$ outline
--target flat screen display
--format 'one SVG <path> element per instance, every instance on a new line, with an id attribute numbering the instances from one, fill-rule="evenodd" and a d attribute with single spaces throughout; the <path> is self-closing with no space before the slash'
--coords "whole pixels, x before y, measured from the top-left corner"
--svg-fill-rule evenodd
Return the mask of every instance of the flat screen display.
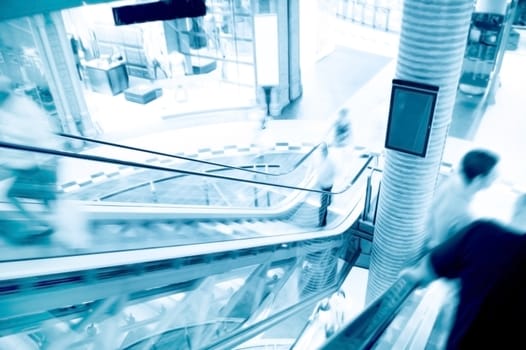
<path id="1" fill-rule="evenodd" d="M 437 86 L 395 79 L 394 78 L 391 94 L 390 106 L 385 147 L 391 149 L 423 157 L 426 155 L 430 131 L 434 113 L 437 96 L 439 88 Z"/>

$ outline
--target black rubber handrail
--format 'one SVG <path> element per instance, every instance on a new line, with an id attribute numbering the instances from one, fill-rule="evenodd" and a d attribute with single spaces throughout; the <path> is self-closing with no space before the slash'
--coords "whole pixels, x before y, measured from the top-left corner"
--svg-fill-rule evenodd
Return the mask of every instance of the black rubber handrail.
<path id="1" fill-rule="evenodd" d="M 418 286 L 417 282 L 405 276 L 398 278 L 387 291 L 372 303 L 354 319 L 335 335 L 331 337 L 325 345 L 319 350 L 338 350 L 345 349 L 360 350 L 371 349 L 395 317 L 403 304 Z"/>
<path id="2" fill-rule="evenodd" d="M 251 169 L 244 167 L 231 166 L 231 165 L 214 162 L 172 154 L 131 146 L 116 143 L 98 139 L 91 138 L 64 133 L 57 133 L 57 135 L 68 138 L 89 142 L 135 151 L 158 155 L 166 157 L 189 161 L 199 163 L 216 166 L 229 169 L 253 173 L 270 176 L 281 176 L 289 174 L 295 170 L 320 147 L 322 143 L 316 145 L 297 162 L 294 165 L 290 170 L 280 173 L 270 173 Z"/>
<path id="3" fill-rule="evenodd" d="M 367 161 L 352 180 L 343 190 L 336 192 L 327 191 L 280 184 L 247 179 L 242 179 L 228 176 L 216 175 L 206 173 L 180 169 L 171 168 L 136 162 L 85 154 L 80 154 L 72 152 L 18 144 L 0 141 L 0 148 L 4 148 L 25 151 L 47 154 L 85 160 L 108 163 L 140 168 L 163 171 L 220 179 L 261 185 L 315 193 L 320 193 L 339 194 L 343 193 L 353 185 L 373 160 L 376 157 L 369 155 Z"/>

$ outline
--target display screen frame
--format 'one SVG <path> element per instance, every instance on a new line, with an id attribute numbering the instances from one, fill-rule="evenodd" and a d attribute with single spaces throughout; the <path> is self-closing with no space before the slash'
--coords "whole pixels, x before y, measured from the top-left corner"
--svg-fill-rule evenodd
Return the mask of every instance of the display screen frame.
<path id="1" fill-rule="evenodd" d="M 393 79 L 392 86 L 388 122 L 385 143 L 385 148 L 402 152 L 422 157 L 426 157 L 431 128 L 434 116 L 439 87 L 434 85 L 427 84 L 398 79 Z M 425 130 L 419 132 L 418 129 L 414 130 L 413 135 L 409 134 L 415 142 L 404 142 L 404 144 L 396 140 L 401 138 L 394 134 L 399 133 L 404 126 L 400 125 L 401 117 L 396 115 L 397 111 L 396 104 L 401 103 L 399 94 L 403 92 L 404 98 L 419 97 L 426 97 L 425 103 L 430 107 L 414 122 L 419 122 L 425 126 Z M 410 148 L 408 144 L 414 144 Z"/>

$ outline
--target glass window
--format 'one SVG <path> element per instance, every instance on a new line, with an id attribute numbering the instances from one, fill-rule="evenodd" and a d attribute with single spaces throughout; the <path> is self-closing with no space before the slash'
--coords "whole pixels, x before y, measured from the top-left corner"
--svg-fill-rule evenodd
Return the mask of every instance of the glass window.
<path id="1" fill-rule="evenodd" d="M 130 2 L 119 1 L 62 10 L 52 25 L 38 20 L 39 15 L 0 22 L 0 74 L 8 77 L 20 92 L 29 95 L 48 111 L 62 129 L 68 122 L 65 115 L 71 113 L 78 124 L 80 118 L 90 118 L 99 131 L 111 133 L 137 130 L 154 120 L 191 112 L 251 106 L 255 100 L 255 85 L 252 31 L 252 12 L 250 1 L 210 0 L 207 4 L 207 15 L 200 17 L 115 26 L 111 8 Z M 61 86 L 68 91 L 61 101 L 65 105 L 58 109 L 53 97 Z M 54 45 L 59 45 L 67 51 L 50 49 Z M 67 104 L 76 103 L 76 107 L 67 108 Z"/>

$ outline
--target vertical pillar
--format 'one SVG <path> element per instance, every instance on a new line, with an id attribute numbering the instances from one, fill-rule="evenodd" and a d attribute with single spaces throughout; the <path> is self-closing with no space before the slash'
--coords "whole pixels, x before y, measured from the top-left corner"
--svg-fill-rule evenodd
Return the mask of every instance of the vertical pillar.
<path id="1" fill-rule="evenodd" d="M 97 133 L 90 116 L 77 73 L 73 56 L 60 12 L 52 12 L 33 16 L 29 20 L 34 37 L 36 46 L 40 54 L 43 66 L 64 132 L 88 136 L 92 136 Z"/>
<path id="2" fill-rule="evenodd" d="M 396 78 L 437 85 L 440 89 L 437 101 L 426 157 L 423 158 L 387 149 L 372 250 L 367 293 L 367 302 L 371 301 L 383 293 L 396 279 L 402 267 L 413 262 L 421 253 L 426 236 L 425 217 L 431 202 L 454 105 L 471 16 L 474 4 L 473 0 L 404 0 Z"/>
<path id="3" fill-rule="evenodd" d="M 300 56 L 300 17 L 299 0 L 288 0 L 288 28 L 289 50 L 288 60 L 289 72 L 289 100 L 292 101 L 298 98 L 302 95 L 302 90 Z"/>
<path id="4" fill-rule="evenodd" d="M 277 59 L 278 77 L 278 82 L 270 87 L 270 102 L 268 107 L 270 115 L 277 116 L 281 115 L 281 110 L 293 100 L 301 96 L 302 91 L 300 71 L 299 48 L 299 0 L 289 0 L 285 1 L 277 0 L 253 0 L 253 12 L 254 16 L 265 14 L 275 14 L 277 17 L 277 46 L 278 55 Z M 265 95 L 263 87 L 268 85 L 259 81 L 256 73 L 256 84 L 258 99 L 262 105 L 265 101 Z M 262 65 L 267 62 L 258 62 L 258 58 L 255 53 L 255 58 L 256 72 L 259 68 L 256 65 Z M 254 46 L 258 46 L 257 39 L 257 34 L 254 37 Z"/>

